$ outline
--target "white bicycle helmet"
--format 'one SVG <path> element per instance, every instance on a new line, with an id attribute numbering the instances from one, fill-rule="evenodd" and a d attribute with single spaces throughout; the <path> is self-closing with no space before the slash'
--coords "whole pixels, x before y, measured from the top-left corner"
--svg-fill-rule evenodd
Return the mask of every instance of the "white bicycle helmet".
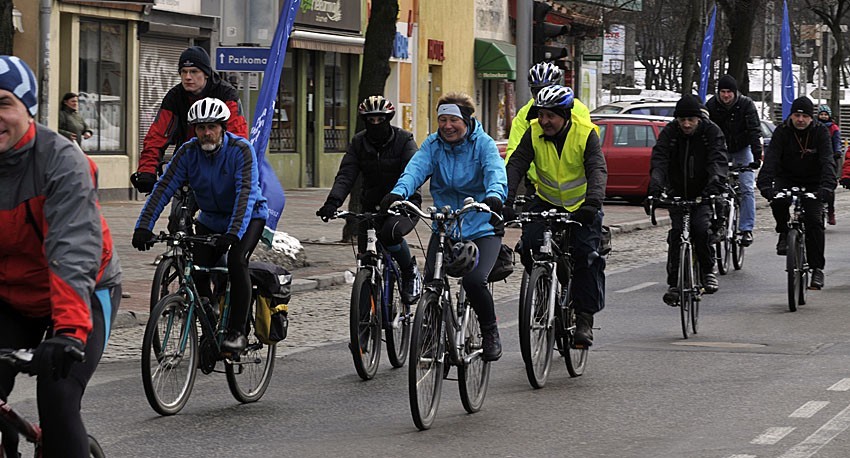
<path id="1" fill-rule="evenodd" d="M 563 71 L 556 65 L 550 62 L 540 62 L 529 68 L 528 79 L 529 85 L 533 88 L 541 88 L 559 83 L 563 77 Z"/>
<path id="2" fill-rule="evenodd" d="M 206 123 L 218 123 L 225 124 L 229 119 L 231 114 L 229 109 L 225 103 L 219 99 L 207 97 L 196 102 L 190 107 L 188 115 L 188 122 L 190 125 Z"/>
<path id="3" fill-rule="evenodd" d="M 574 102 L 574 95 L 572 89 L 568 87 L 557 85 L 552 85 L 542 89 L 537 95 L 534 106 L 538 108 L 555 108 L 572 109 Z"/>
<path id="4" fill-rule="evenodd" d="M 381 95 L 374 95 L 366 98 L 359 104 L 358 111 L 361 116 L 380 115 L 386 116 L 388 122 L 390 120 L 394 117 L 396 110 L 392 103 Z"/>

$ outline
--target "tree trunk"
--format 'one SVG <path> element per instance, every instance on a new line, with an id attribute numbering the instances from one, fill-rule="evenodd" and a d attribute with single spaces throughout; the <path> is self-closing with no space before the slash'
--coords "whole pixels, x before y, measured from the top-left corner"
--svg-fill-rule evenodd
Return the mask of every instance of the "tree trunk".
<path id="1" fill-rule="evenodd" d="M 13 18 L 13 4 L 11 0 L 0 0 L 0 54 L 7 55 L 13 55 L 13 39 L 14 35 Z"/>
<path id="2" fill-rule="evenodd" d="M 833 119 L 836 124 L 840 126 L 840 121 L 841 115 L 839 103 L 841 99 L 841 79 L 839 76 L 841 73 L 841 68 L 844 61 L 844 42 L 840 38 L 840 30 L 833 32 L 834 36 L 838 37 L 839 39 L 835 40 L 836 44 L 835 52 L 830 62 L 830 71 L 829 86 L 830 95 L 828 102 L 833 114 Z"/>
<path id="3" fill-rule="evenodd" d="M 372 0 L 370 15 L 366 30 L 361 74 L 358 91 L 358 103 L 367 97 L 374 95 L 383 95 L 386 81 L 390 73 L 389 61 L 392 51 L 396 30 L 396 21 L 399 11 L 398 0 Z M 363 212 L 360 201 L 361 185 L 361 180 L 359 176 L 350 194 L 349 205 L 349 212 Z M 354 224 L 346 223 L 343 229 L 342 237 L 343 241 L 352 241 L 356 236 Z M 365 127 L 363 121 L 358 115 L 356 125 L 356 131 L 362 131 Z"/>
<path id="4" fill-rule="evenodd" d="M 700 21 L 702 13 L 701 9 L 692 2 L 690 8 L 690 15 L 686 32 L 682 56 L 682 85 L 680 89 L 682 94 L 693 94 L 693 89 L 694 81 L 693 77 L 696 66 L 696 59 L 700 54 L 698 47 L 700 27 Z"/>
<path id="5" fill-rule="evenodd" d="M 727 73 L 734 77 L 737 82 L 738 90 L 745 94 L 749 92 L 749 84 L 747 68 L 747 64 L 750 58 L 753 36 L 753 31 L 755 19 L 763 4 L 763 0 L 740 0 L 736 1 L 719 2 L 724 8 L 730 35 L 730 42 L 727 48 L 727 55 L 729 62 Z"/>

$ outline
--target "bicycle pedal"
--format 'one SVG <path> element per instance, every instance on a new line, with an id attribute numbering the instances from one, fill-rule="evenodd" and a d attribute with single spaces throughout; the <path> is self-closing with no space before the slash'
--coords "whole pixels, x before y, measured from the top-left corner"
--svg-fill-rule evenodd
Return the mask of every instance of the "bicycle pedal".
<path id="1" fill-rule="evenodd" d="M 806 288 L 809 290 L 814 290 L 818 291 L 822 289 L 821 287 L 813 286 L 811 286 L 811 285 Z"/>

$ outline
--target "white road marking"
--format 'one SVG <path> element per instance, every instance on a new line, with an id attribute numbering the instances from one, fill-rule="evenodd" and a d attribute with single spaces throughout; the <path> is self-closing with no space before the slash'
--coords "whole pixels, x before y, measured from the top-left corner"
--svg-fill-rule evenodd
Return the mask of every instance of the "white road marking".
<path id="1" fill-rule="evenodd" d="M 827 389 L 830 391 L 847 391 L 850 387 L 850 378 L 844 378 Z"/>
<path id="2" fill-rule="evenodd" d="M 795 427 L 771 427 L 759 436 L 752 440 L 750 444 L 767 445 L 774 445 L 795 429 Z"/>
<path id="3" fill-rule="evenodd" d="M 830 403 L 827 401 L 809 401 L 789 415 L 790 418 L 810 418 L 824 407 Z"/>
<path id="4" fill-rule="evenodd" d="M 824 446 L 841 433 L 845 431 L 850 425 L 850 404 L 848 406 L 807 438 L 784 453 L 780 458 L 807 458 L 813 456 Z"/>
<path id="5" fill-rule="evenodd" d="M 658 282 L 646 282 L 627 288 L 615 291 L 613 292 L 618 293 L 627 293 L 635 291 L 649 287 L 658 284 Z"/>
<path id="6" fill-rule="evenodd" d="M 735 454 L 737 455 L 732 455 L 726 458 L 756 458 L 756 455 L 742 454 Z"/>

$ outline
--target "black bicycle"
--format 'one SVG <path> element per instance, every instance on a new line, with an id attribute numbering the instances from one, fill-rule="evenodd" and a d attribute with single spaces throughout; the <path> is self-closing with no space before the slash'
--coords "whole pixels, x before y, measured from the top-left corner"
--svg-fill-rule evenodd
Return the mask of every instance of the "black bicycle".
<path id="1" fill-rule="evenodd" d="M 150 301 L 151 312 L 158 302 L 167 295 L 175 293 L 180 286 L 183 278 L 176 258 L 182 255 L 180 244 L 167 244 L 165 252 L 158 256 L 156 262 L 157 266 L 155 270 L 151 286 Z M 194 194 L 188 184 L 184 184 L 172 200 L 172 207 L 169 217 L 169 232 L 174 233 L 181 232 L 192 235 L 192 215 L 196 206 L 194 199 Z"/>
<path id="2" fill-rule="evenodd" d="M 730 260 L 734 270 L 739 270 L 743 267 L 745 252 L 745 247 L 742 243 L 742 232 L 739 228 L 741 203 L 742 195 L 740 181 L 740 173 L 751 172 L 755 170 L 748 166 L 736 166 L 730 165 L 728 174 L 729 184 L 727 191 L 723 196 L 724 222 L 720 239 L 715 244 L 715 255 L 719 273 L 724 276 L 729 272 Z"/>
<path id="3" fill-rule="evenodd" d="M 334 218 L 353 218 L 357 223 L 368 224 L 366 231 L 366 251 L 357 255 L 357 271 L 352 288 L 349 321 L 350 339 L 349 346 L 357 373 L 364 380 L 372 379 L 376 373 L 379 365 L 381 348 L 381 330 L 383 327 L 387 345 L 387 356 L 392 366 L 397 369 L 403 366 L 408 353 L 412 315 L 409 304 L 403 304 L 401 297 L 401 272 L 399 266 L 377 239 L 375 223 L 377 219 L 387 216 L 376 213 L 354 213 L 343 211 L 335 214 Z"/>
<path id="4" fill-rule="evenodd" d="M 805 305 L 809 278 L 811 272 L 807 259 L 805 238 L 806 234 L 804 220 L 805 208 L 802 202 L 806 199 L 818 199 L 814 193 L 808 192 L 803 188 L 793 187 L 793 188 L 779 190 L 774 197 L 775 199 L 784 198 L 790 198 L 792 210 L 787 229 L 786 269 L 787 279 L 787 294 L 789 310 L 794 313 L 799 305 Z"/>

